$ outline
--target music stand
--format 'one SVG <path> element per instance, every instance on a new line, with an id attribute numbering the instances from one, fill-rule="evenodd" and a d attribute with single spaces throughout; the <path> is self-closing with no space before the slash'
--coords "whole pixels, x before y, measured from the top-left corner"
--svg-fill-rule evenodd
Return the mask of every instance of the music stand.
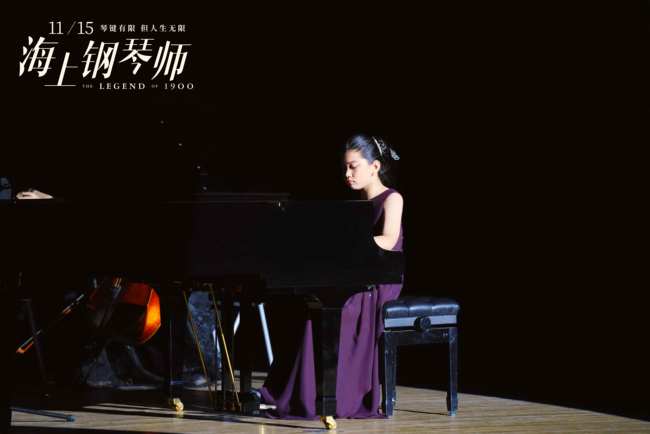
<path id="1" fill-rule="evenodd" d="M 39 369 L 43 383 L 47 385 L 47 378 L 45 368 L 44 360 L 35 322 L 30 298 L 20 300 L 22 301 L 32 335 L 33 342 L 36 353 Z M 43 410 L 39 410 L 22 407 L 11 406 L 10 409 L 17 412 L 32 414 L 60 419 L 62 419 L 68 422 L 75 422 L 75 417 L 67 414 Z"/>

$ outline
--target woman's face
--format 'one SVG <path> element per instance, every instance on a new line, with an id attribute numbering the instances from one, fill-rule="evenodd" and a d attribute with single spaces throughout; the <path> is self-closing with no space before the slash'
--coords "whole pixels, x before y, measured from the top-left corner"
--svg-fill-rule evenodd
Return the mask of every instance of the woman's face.
<path id="1" fill-rule="evenodd" d="M 361 190 L 377 179 L 379 167 L 379 162 L 375 160 L 375 161 L 371 163 L 366 160 L 358 150 L 347 150 L 344 157 L 345 172 L 345 176 L 348 186 L 354 190 Z"/>

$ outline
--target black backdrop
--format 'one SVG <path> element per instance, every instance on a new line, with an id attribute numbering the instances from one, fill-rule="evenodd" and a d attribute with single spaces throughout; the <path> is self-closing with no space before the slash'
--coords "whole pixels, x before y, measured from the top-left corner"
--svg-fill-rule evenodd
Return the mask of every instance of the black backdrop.
<path id="1" fill-rule="evenodd" d="M 635 182 L 633 170 L 624 168 L 631 157 L 617 151 L 634 142 L 630 126 L 646 114 L 637 103 L 642 90 L 633 79 L 642 68 L 639 41 L 647 37 L 647 10 L 633 11 L 630 21 L 620 12 L 592 5 L 474 5 L 466 3 L 427 10 L 404 7 L 322 10 L 283 8 L 247 11 L 194 9 L 184 4 L 178 13 L 127 11 L 122 12 L 24 13 L 10 22 L 11 35 L 3 63 L 11 72 L 4 89 L 10 96 L 7 133 L 2 143 L 2 169 L 13 174 L 17 183 L 66 197 L 167 197 L 182 194 L 194 183 L 197 163 L 209 171 L 211 189 L 231 191 L 284 191 L 298 199 L 351 197 L 341 180 L 340 145 L 354 131 L 384 136 L 402 155 L 397 186 L 404 194 L 407 260 L 405 294 L 434 294 L 456 296 L 462 307 L 460 391 L 572 405 L 648 418 L 646 336 L 647 279 L 640 279 L 640 261 L 628 252 L 635 239 L 624 216 L 626 199 L 615 180 L 628 186 Z M 15 65 L 26 36 L 45 32 L 49 20 L 85 19 L 109 23 L 186 22 L 189 31 L 178 38 L 193 44 L 183 79 L 195 83 L 193 92 L 109 91 L 43 88 L 41 81 L 15 76 Z M 403 384 L 443 387 L 444 359 L 437 349 L 403 350 L 398 380 Z"/>

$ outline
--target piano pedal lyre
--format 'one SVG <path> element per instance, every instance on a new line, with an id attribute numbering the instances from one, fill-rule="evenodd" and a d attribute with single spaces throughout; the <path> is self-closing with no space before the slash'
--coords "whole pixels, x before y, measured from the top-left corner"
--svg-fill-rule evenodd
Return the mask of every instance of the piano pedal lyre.
<path id="1" fill-rule="evenodd" d="M 336 421 L 334 417 L 335 416 L 321 416 L 320 418 L 321 422 L 325 425 L 326 429 L 330 430 L 338 428 L 337 427 Z"/>

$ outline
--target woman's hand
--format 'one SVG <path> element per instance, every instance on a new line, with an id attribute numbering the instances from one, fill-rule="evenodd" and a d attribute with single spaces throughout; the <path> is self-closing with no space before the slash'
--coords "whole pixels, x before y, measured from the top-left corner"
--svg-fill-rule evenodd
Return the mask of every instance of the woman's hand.
<path id="1" fill-rule="evenodd" d="M 54 197 L 50 195 L 37 190 L 31 189 L 29 190 L 20 192 L 16 194 L 16 198 L 19 199 L 51 199 Z"/>

